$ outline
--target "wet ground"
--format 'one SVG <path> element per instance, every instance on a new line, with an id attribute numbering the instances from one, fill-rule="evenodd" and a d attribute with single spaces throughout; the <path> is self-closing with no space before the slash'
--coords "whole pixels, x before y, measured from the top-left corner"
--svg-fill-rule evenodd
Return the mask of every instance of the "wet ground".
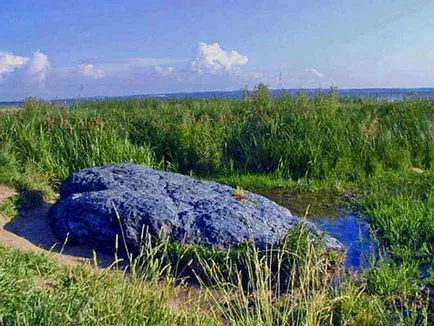
<path id="1" fill-rule="evenodd" d="M 377 246 L 375 241 L 371 234 L 367 220 L 360 212 L 350 209 L 339 194 L 335 193 L 301 193 L 279 189 L 269 189 L 263 190 L 259 189 L 254 191 L 264 196 L 289 209 L 295 215 L 309 219 L 321 229 L 327 232 L 332 236 L 341 241 L 347 249 L 345 265 L 348 270 L 359 270 L 368 266 L 369 258 L 371 254 L 375 252 Z"/>
<path id="2" fill-rule="evenodd" d="M 279 189 L 260 190 L 253 191 L 265 196 L 290 210 L 293 214 L 301 217 L 305 216 L 323 230 L 342 242 L 347 249 L 347 254 L 345 264 L 348 270 L 359 270 L 368 266 L 368 257 L 376 251 L 376 243 L 371 235 L 367 221 L 361 214 L 348 208 L 347 204 L 342 200 L 342 196 L 336 193 L 300 193 Z M 10 222 L 0 215 L 0 242 L 16 247 L 55 252 L 61 251 L 64 257 L 70 257 L 74 260 L 78 258 L 93 259 L 93 252 L 90 248 L 72 247 L 58 243 L 49 226 L 47 215 L 50 204 L 46 203 L 41 206 L 26 212 L 22 212 Z M 16 194 L 12 189 L 0 186 L 0 203 L 10 197 Z M 107 266 L 113 261 L 113 257 L 109 257 L 99 254 L 98 258 L 100 266 Z"/>

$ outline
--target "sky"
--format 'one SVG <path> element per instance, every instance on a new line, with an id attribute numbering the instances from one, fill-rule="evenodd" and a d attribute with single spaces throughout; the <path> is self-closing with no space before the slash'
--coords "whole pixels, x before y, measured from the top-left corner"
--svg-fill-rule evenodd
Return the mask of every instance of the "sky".
<path id="1" fill-rule="evenodd" d="M 238 90 L 245 87 L 252 88 L 261 81 L 272 88 L 326 88 L 333 86 L 340 88 L 394 87 L 434 87 L 434 0 L 308 0 L 304 1 L 282 0 L 228 0 L 224 1 L 210 0 L 131 0 L 127 1 L 113 0 L 0 0 L 0 101 L 20 100 L 31 96 L 46 99 L 97 96 L 113 96 L 222 90 Z"/>

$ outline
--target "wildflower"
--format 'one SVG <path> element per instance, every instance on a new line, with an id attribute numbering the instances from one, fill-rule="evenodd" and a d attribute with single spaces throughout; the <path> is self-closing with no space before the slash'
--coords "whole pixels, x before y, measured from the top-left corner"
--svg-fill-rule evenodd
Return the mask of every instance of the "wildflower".
<path id="1" fill-rule="evenodd" d="M 233 196 L 235 200 L 242 202 L 244 202 L 247 198 L 245 194 L 243 189 L 240 187 L 238 185 L 234 192 Z"/>

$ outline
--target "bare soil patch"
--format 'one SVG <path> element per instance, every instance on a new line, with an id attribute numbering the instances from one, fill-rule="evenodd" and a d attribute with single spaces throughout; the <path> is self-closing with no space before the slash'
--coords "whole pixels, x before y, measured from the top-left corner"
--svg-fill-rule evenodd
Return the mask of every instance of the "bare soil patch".
<path id="1" fill-rule="evenodd" d="M 0 185 L 0 205 L 5 203 L 7 199 L 15 195 L 16 195 L 16 193 L 14 189 L 10 187 L 4 185 Z"/>

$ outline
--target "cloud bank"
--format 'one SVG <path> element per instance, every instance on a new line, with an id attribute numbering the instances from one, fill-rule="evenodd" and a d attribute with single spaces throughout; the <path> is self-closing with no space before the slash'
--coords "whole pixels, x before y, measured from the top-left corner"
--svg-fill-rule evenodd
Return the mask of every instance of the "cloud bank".
<path id="1" fill-rule="evenodd" d="M 273 86 L 275 77 L 257 67 L 245 67 L 249 61 L 248 56 L 235 49 L 224 48 L 220 43 L 199 42 L 196 51 L 190 59 L 163 57 L 159 58 L 147 57 L 137 57 L 110 59 L 89 59 L 83 58 L 78 62 L 69 66 L 52 66 L 47 55 L 41 51 L 37 51 L 28 56 L 22 56 L 16 55 L 11 52 L 0 52 L 0 78 L 5 77 L 2 83 L 5 87 L 0 90 L 0 96 L 2 100 L 24 98 L 30 96 L 49 98 L 61 98 L 81 96 L 96 96 L 183 92 L 213 90 L 226 90 L 239 89 L 247 85 L 252 87 L 261 81 Z"/>

